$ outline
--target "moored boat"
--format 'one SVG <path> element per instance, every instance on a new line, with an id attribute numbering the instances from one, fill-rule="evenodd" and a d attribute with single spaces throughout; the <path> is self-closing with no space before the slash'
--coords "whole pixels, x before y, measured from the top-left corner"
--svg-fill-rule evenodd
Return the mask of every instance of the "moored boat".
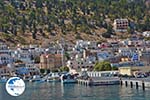
<path id="1" fill-rule="evenodd" d="M 60 81 L 60 77 L 59 73 L 49 73 L 46 77 L 46 81 L 49 82 L 59 82 Z"/>
<path id="2" fill-rule="evenodd" d="M 75 76 L 70 74 L 62 74 L 61 77 L 61 82 L 65 84 L 73 83 L 77 83 L 77 80 Z"/>
<path id="3" fill-rule="evenodd" d="M 44 82 L 46 80 L 42 78 L 38 75 L 35 75 L 28 81 L 33 82 Z"/>

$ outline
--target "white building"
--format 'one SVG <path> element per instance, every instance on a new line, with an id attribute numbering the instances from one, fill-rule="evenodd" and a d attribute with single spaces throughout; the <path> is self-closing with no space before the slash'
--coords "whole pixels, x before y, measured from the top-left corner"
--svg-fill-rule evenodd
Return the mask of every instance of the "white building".
<path id="1" fill-rule="evenodd" d="M 115 56 L 114 55 L 106 51 L 100 51 L 102 52 L 97 52 L 97 55 L 98 61 L 102 61 L 107 60 L 111 57 Z"/>
<path id="2" fill-rule="evenodd" d="M 76 41 L 76 43 L 75 48 L 78 49 L 96 49 L 97 47 L 97 42 L 93 41 L 87 41 L 80 40 Z"/>
<path id="3" fill-rule="evenodd" d="M 137 48 L 131 48 L 121 47 L 121 49 L 120 47 L 118 51 L 119 55 L 123 56 L 132 57 L 132 55 L 136 53 L 137 51 L 138 53 Z"/>
<path id="4" fill-rule="evenodd" d="M 95 64 L 94 59 L 96 60 L 96 58 L 92 58 L 93 60 L 92 62 L 91 58 L 83 59 L 83 58 L 80 60 L 75 60 L 75 59 L 67 61 L 67 65 L 66 63 L 67 67 L 68 67 L 72 69 L 81 70 L 81 69 L 85 69 L 89 70 L 93 69 L 93 68 Z"/>
<path id="5" fill-rule="evenodd" d="M 145 31 L 145 33 L 144 31 L 142 35 L 145 37 L 150 37 L 150 31 Z"/>
<path id="6" fill-rule="evenodd" d="M 15 75 L 14 71 L 15 72 L 14 66 L 11 64 L 7 64 L 9 65 L 3 65 L 5 66 L 1 65 L 0 68 L 0 77 L 4 77 L 7 78 L 11 76 L 14 76 Z"/>
<path id="7" fill-rule="evenodd" d="M 19 50 L 14 50 L 12 54 L 12 58 L 13 56 L 16 60 L 20 60 L 26 63 L 30 63 L 34 61 L 33 60 L 31 56 L 32 56 L 28 49 L 27 50 L 17 49 Z"/>
<path id="8" fill-rule="evenodd" d="M 7 54 L 0 54 L 0 65 L 3 65 L 12 64 L 14 59 L 9 55 Z"/>
<path id="9" fill-rule="evenodd" d="M 89 72 L 91 71 L 87 71 L 88 76 L 93 77 L 111 77 L 111 76 L 119 74 L 119 71 L 98 71 L 100 72 L 94 71 Z"/>
<path id="10" fill-rule="evenodd" d="M 129 19 L 115 19 L 114 22 L 113 27 L 114 25 L 114 30 L 118 32 L 126 32 L 128 28 L 129 23 L 128 20 Z"/>
<path id="11" fill-rule="evenodd" d="M 9 50 L 9 48 L 6 44 L 2 43 L 0 43 L 0 54 L 6 54 L 10 55 L 11 54 L 11 50 Z"/>

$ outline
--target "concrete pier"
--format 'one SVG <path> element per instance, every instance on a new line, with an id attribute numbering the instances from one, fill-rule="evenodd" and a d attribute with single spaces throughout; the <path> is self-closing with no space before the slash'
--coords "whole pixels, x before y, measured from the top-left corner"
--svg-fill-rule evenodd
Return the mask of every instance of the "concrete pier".
<path id="1" fill-rule="evenodd" d="M 78 79 L 78 84 L 85 85 L 85 86 L 89 86 L 90 85 L 90 81 L 88 80 L 86 80 Z"/>
<path id="2" fill-rule="evenodd" d="M 144 88 L 150 88 L 150 78 L 129 78 L 131 79 L 127 78 L 122 79 L 118 78 L 114 78 L 110 77 L 110 78 L 103 77 L 99 78 L 101 77 L 94 78 L 96 77 L 86 80 L 82 79 L 78 79 L 78 84 L 84 85 L 87 86 L 91 86 L 106 85 L 117 85 L 121 84 L 119 85 L 124 85 L 124 86 L 138 89 L 140 88 L 144 90 L 146 89 Z"/>
<path id="3" fill-rule="evenodd" d="M 136 89 L 141 88 L 144 90 L 146 89 L 144 88 L 150 88 L 150 79 L 148 79 L 140 78 L 142 79 L 138 78 L 134 78 L 132 79 L 123 79 L 119 80 L 122 81 L 119 83 L 123 83 L 120 85 L 125 85 L 126 87 L 129 86 L 132 88 L 135 87 Z"/>
<path id="4" fill-rule="evenodd" d="M 116 85 L 120 84 L 120 82 L 119 78 L 104 78 L 96 77 L 98 78 L 93 77 L 95 78 L 91 78 L 87 80 L 82 79 L 78 79 L 78 84 L 79 84 L 87 86 L 92 86 L 105 85 L 114 85 L 118 84 Z"/>

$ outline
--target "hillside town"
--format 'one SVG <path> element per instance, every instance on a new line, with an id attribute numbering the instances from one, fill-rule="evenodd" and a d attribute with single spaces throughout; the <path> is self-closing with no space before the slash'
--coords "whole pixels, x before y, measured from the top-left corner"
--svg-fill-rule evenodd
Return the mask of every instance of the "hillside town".
<path id="1" fill-rule="evenodd" d="M 73 73 L 84 71 L 94 71 L 94 67 L 96 63 L 106 61 L 110 62 L 112 69 L 113 67 L 117 69 L 122 73 L 119 74 L 129 75 L 129 76 L 133 75 L 131 71 L 140 71 L 149 72 L 150 70 L 149 66 L 150 64 L 150 41 L 148 40 L 144 40 L 144 38 L 134 35 L 130 38 L 128 38 L 123 40 L 117 39 L 118 40 L 113 39 L 109 39 L 107 42 L 103 42 L 99 43 L 95 41 L 91 41 L 77 40 L 75 44 L 69 43 L 67 41 L 63 40 L 51 43 L 45 46 L 33 45 L 21 45 L 19 44 L 15 47 L 10 47 L 6 45 L 7 44 L 1 42 L 0 45 L 0 76 L 1 78 L 5 77 L 16 76 L 26 76 L 41 75 L 41 72 L 46 73 L 55 72 L 59 72 L 61 67 L 65 66 L 69 68 L 70 72 Z"/>
<path id="2" fill-rule="evenodd" d="M 0 100 L 76 100 L 149 100 L 150 86 L 150 0 L 0 0 Z"/>

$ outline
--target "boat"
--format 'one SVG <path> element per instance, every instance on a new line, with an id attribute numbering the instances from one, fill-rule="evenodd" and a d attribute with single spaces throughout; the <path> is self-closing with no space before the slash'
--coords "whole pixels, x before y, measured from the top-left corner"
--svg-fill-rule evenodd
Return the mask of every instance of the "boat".
<path id="1" fill-rule="evenodd" d="M 77 83 L 77 80 L 75 76 L 70 74 L 62 74 L 60 80 L 61 78 L 61 83 L 65 84 L 72 83 Z"/>
<path id="2" fill-rule="evenodd" d="M 6 83 L 8 79 L 4 77 L 0 78 L 0 83 Z"/>
<path id="3" fill-rule="evenodd" d="M 33 82 L 45 82 L 45 79 L 41 78 L 41 76 L 39 75 L 35 75 L 28 81 Z"/>
<path id="4" fill-rule="evenodd" d="M 60 77 L 59 73 L 49 73 L 46 80 L 48 81 L 46 82 L 60 82 Z"/>

